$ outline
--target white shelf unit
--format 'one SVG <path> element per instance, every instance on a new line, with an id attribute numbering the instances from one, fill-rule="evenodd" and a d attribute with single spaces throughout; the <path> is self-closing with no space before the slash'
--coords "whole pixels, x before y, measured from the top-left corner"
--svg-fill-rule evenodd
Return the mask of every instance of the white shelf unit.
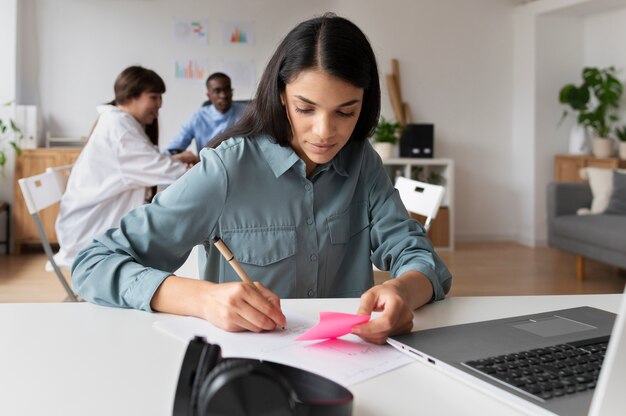
<path id="1" fill-rule="evenodd" d="M 442 181 L 441 185 L 445 186 L 446 190 L 444 196 L 441 206 L 449 209 L 449 245 L 442 247 L 436 247 L 440 250 L 454 250 L 455 239 L 454 214 L 454 160 L 446 158 L 390 158 L 388 159 L 383 159 L 383 163 L 387 168 L 393 182 L 398 174 L 405 177 L 427 182 L 427 178 L 432 174 L 440 175 Z M 418 174 L 415 172 L 418 168 L 422 170 Z"/>

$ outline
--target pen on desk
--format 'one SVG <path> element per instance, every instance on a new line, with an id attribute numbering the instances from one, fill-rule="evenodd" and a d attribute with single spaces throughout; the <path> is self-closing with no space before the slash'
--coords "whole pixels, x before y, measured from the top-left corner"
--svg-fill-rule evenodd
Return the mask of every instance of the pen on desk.
<path id="1" fill-rule="evenodd" d="M 215 246 L 231 266 L 234 270 L 238 276 L 244 283 L 249 284 L 253 286 L 258 292 L 258 289 L 252 280 L 241 266 L 232 253 L 223 241 L 217 236 L 213 237 L 213 242 Z M 284 325 L 279 327 L 282 329 L 285 329 Z"/>

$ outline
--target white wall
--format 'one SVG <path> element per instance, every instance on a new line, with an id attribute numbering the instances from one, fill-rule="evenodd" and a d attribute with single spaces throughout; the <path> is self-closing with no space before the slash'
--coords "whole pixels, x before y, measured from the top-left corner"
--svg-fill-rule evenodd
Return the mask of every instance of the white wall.
<path id="1" fill-rule="evenodd" d="M 618 76 L 622 81 L 626 80 L 626 7 L 593 15 L 586 19 L 583 26 L 584 36 L 584 66 L 590 66 L 604 67 L 615 66 L 618 70 Z M 626 124 L 626 90 L 622 97 L 621 124 Z"/>
<path id="2" fill-rule="evenodd" d="M 255 60 L 258 76 L 281 36 L 301 19 L 324 11 L 326 2 L 309 3 L 284 0 L 249 1 L 237 0 L 222 1 L 190 0 L 119 1 L 31 0 L 35 6 L 33 22 L 29 26 L 35 28 L 28 47 L 37 52 L 25 60 L 24 67 L 38 68 L 38 72 L 29 74 L 30 78 L 22 83 L 24 101 L 37 102 L 42 106 L 46 131 L 63 134 L 86 135 L 97 116 L 94 106 L 113 99 L 113 83 L 118 73 L 127 66 L 137 64 L 153 69 L 163 77 L 167 87 L 160 119 L 161 143 L 167 142 L 176 132 L 178 128 L 206 98 L 204 83 L 174 80 L 173 69 L 175 59 L 196 58 L 209 58 L 210 71 L 219 70 L 223 58 Z M 176 19 L 207 19 L 209 26 L 209 44 L 193 45 L 177 42 L 172 33 Z M 221 25 L 223 21 L 255 21 L 257 43 L 253 46 L 222 46 Z M 235 99 L 249 99 L 253 93 L 253 87 L 245 88 L 235 86 Z"/>
<path id="3" fill-rule="evenodd" d="M 558 102 L 560 89 L 567 83 L 577 81 L 580 77 L 583 65 L 583 32 L 580 18 L 567 16 L 541 15 L 537 20 L 537 36 L 536 69 L 535 148 L 534 179 L 533 184 L 535 193 L 532 210 L 534 216 L 531 228 L 534 233 L 531 240 L 538 244 L 543 245 L 547 243 L 547 234 L 546 191 L 548 183 L 552 181 L 554 176 L 554 154 L 567 153 L 569 132 L 575 121 L 573 117 L 567 118 L 559 125 L 564 109 Z"/>
<path id="4" fill-rule="evenodd" d="M 535 133 L 534 129 L 535 117 L 535 84 L 536 80 L 535 65 L 535 48 L 536 40 L 535 31 L 536 23 L 534 14 L 530 13 L 526 8 L 516 10 L 514 21 L 514 42 L 513 46 L 514 58 L 512 108 L 511 158 L 512 162 L 510 167 L 513 177 L 509 185 L 511 192 L 508 207 L 510 217 L 514 227 L 515 239 L 526 244 L 532 244 L 534 237 L 532 226 L 534 221 L 533 207 L 534 199 L 534 177 Z"/>
<path id="5" fill-rule="evenodd" d="M 508 209 L 511 193 L 511 135 L 513 51 L 513 2 L 498 0 L 392 0 L 384 2 L 372 0 L 330 0 L 314 2 L 282 0 L 249 1 L 187 0 L 117 1 L 23 0 L 30 4 L 30 13 L 23 17 L 24 25 L 35 29 L 23 35 L 28 51 L 22 59 L 25 74 L 19 87 L 24 104 L 41 105 L 46 130 L 56 133 L 86 134 L 96 117 L 94 106 L 112 98 L 112 86 L 115 76 L 127 65 L 140 64 L 153 69 L 163 76 L 168 88 L 161 113 L 161 143 L 167 142 L 175 133 L 178 127 L 204 99 L 204 86 L 174 81 L 171 67 L 176 56 L 207 54 L 215 63 L 221 56 L 256 59 L 258 79 L 269 56 L 283 35 L 298 22 L 325 11 L 334 11 L 353 20 L 367 33 L 378 57 L 381 75 L 390 72 L 390 58 L 399 59 L 404 100 L 412 106 L 414 121 L 435 122 L 435 156 L 454 158 L 456 166 L 456 230 L 459 239 L 515 239 L 515 226 Z M 208 17 L 211 28 L 209 45 L 202 48 L 177 44 L 171 35 L 174 18 Z M 254 47 L 234 49 L 221 46 L 220 22 L 230 20 L 255 21 L 257 42 Z M 383 114 L 389 118 L 393 115 L 383 81 Z M 235 98 L 249 98 L 253 91 L 235 87 Z"/>
<path id="6" fill-rule="evenodd" d="M 588 17 L 584 23 L 584 37 L 585 65 L 591 65 L 604 67 L 613 65 L 621 69 L 621 75 L 626 76 L 626 7 L 621 9 L 613 10 Z"/>
<path id="7" fill-rule="evenodd" d="M 6 121 L 9 117 L 13 117 L 11 109 L 1 105 L 9 101 L 13 101 L 16 97 L 17 82 L 16 73 L 17 39 L 17 0 L 0 0 L 0 50 L 1 54 L 0 63 L 0 107 L 0 115 Z M 8 143 L 0 143 L 4 148 L 8 160 L 0 174 L 0 201 L 12 201 L 13 186 L 12 181 L 12 177 L 14 158 L 12 149 L 8 145 Z M 0 221 L 0 239 L 4 240 L 6 234 L 4 213 Z"/>
<path id="8" fill-rule="evenodd" d="M 0 66 L 0 103 L 15 99 L 16 83 L 16 69 L 17 37 L 17 0 L 2 0 L 0 3 L 0 51 L 2 51 L 2 63 Z"/>

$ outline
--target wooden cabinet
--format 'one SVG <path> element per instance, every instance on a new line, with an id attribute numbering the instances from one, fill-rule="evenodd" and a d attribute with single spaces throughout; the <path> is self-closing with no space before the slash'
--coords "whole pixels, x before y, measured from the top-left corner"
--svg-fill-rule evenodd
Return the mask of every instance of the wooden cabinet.
<path id="1" fill-rule="evenodd" d="M 579 173 L 580 169 L 586 167 L 596 167 L 609 169 L 626 168 L 626 160 L 622 160 L 617 158 L 598 158 L 588 155 L 556 155 L 554 163 L 554 180 L 558 182 L 584 182 Z"/>
<path id="2" fill-rule="evenodd" d="M 49 167 L 60 166 L 74 163 L 80 152 L 81 148 L 39 148 L 37 149 L 24 149 L 20 156 L 16 158 L 14 191 L 12 215 L 12 241 L 13 253 L 19 255 L 24 245 L 40 245 L 41 241 L 34 222 L 28 211 L 18 183 L 19 179 L 35 175 L 43 172 Z M 43 210 L 40 214 L 45 231 L 51 243 L 58 243 L 55 231 L 55 223 L 59 208 L 58 203 Z"/>

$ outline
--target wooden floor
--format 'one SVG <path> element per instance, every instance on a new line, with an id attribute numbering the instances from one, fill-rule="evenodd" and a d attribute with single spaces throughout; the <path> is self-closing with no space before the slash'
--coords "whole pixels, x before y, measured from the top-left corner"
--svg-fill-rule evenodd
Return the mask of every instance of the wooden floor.
<path id="1" fill-rule="evenodd" d="M 620 272 L 616 268 L 592 261 L 586 263 L 586 279 L 582 282 L 577 281 L 575 275 L 575 256 L 553 249 L 545 248 L 530 248 L 512 243 L 459 243 L 455 251 L 439 253 L 442 258 L 451 271 L 454 278 L 450 296 L 512 295 L 577 294 L 621 293 L 626 283 L 624 272 Z M 0 255 L 0 302 L 59 302 L 65 298 L 65 294 L 55 275 L 44 271 L 45 255 L 40 253 L 32 253 L 19 256 L 8 256 Z"/>

